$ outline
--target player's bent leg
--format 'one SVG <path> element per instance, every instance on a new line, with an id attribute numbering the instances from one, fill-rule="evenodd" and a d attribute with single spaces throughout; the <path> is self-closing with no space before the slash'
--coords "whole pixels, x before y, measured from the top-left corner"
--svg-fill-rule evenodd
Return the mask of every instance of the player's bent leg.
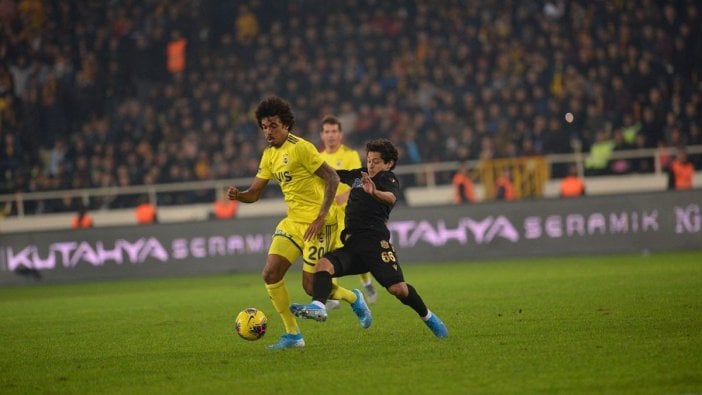
<path id="1" fill-rule="evenodd" d="M 340 308 L 341 303 L 339 300 L 333 299 L 328 299 L 325 304 L 326 309 L 330 310 L 332 309 L 336 309 Z M 332 278 L 332 282 L 333 286 L 332 285 L 333 289 L 335 284 L 338 288 L 338 279 L 336 278 Z"/>
<path id="2" fill-rule="evenodd" d="M 330 283 L 331 285 L 331 289 L 329 293 L 323 297 L 321 295 L 313 294 L 313 300 L 325 301 L 325 303 L 329 300 L 336 300 L 338 301 L 343 300 L 350 304 L 352 304 L 356 299 L 355 294 L 349 290 L 339 285 L 335 278 L 332 278 Z M 329 273 L 330 278 L 334 273 L 334 266 L 328 258 L 323 257 L 316 263 L 315 269 L 317 273 Z M 322 291 L 326 291 L 325 287 Z"/>
<path id="3" fill-rule="evenodd" d="M 436 337 L 443 338 L 448 337 L 448 331 L 444 323 L 436 315 L 429 311 L 421 297 L 413 286 L 403 281 L 392 285 L 388 287 L 388 291 L 397 297 L 400 302 L 415 310 Z"/>
<path id="4" fill-rule="evenodd" d="M 283 278 L 290 265 L 289 261 L 285 258 L 279 255 L 269 254 L 267 261 L 262 274 L 265 284 L 267 292 L 275 309 L 279 314 L 285 328 L 286 333 L 277 344 L 268 347 L 274 349 L 305 346 L 298 326 L 294 316 L 289 310 L 289 294 Z"/>
<path id="5" fill-rule="evenodd" d="M 350 304 L 352 304 L 356 299 L 355 294 L 350 290 L 335 284 L 332 284 L 332 288 L 330 293 L 328 299 L 338 300 L 342 300 Z"/>
<path id="6" fill-rule="evenodd" d="M 327 315 L 325 304 L 328 296 L 331 292 L 332 284 L 332 279 L 331 275 L 328 271 L 320 270 L 315 272 L 312 280 L 313 288 L 313 302 L 309 304 L 304 304 L 294 303 L 290 305 L 290 312 L 294 315 L 301 318 L 312 319 L 319 321 L 326 321 Z"/>

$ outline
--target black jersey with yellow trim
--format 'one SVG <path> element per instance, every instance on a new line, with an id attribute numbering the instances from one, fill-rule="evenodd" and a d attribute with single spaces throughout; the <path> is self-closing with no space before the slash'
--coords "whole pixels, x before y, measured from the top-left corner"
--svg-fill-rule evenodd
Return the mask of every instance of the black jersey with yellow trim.
<path id="1" fill-rule="evenodd" d="M 374 231 L 381 232 L 386 238 L 390 236 L 387 224 L 390 213 L 394 207 L 394 204 L 389 204 L 378 200 L 363 190 L 361 179 L 361 171 L 365 172 L 368 170 L 364 168 L 362 169 L 346 170 L 336 170 L 342 182 L 351 186 L 351 190 L 345 213 L 345 228 L 347 233 L 351 234 L 368 231 Z M 381 191 L 390 192 L 397 198 L 399 197 L 400 188 L 398 179 L 392 171 L 381 171 L 372 178 L 377 190 Z"/>

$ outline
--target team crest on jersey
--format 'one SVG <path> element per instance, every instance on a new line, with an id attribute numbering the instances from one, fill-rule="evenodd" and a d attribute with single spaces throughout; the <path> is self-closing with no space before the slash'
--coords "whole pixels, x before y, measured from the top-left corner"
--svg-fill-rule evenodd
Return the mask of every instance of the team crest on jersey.
<path id="1" fill-rule="evenodd" d="M 336 168 L 342 168 L 343 162 L 341 160 L 337 160 L 336 163 Z"/>
<path id="2" fill-rule="evenodd" d="M 388 242 L 388 241 L 385 240 L 381 240 L 380 243 L 381 248 L 386 249 L 388 249 L 390 246 Z"/>
<path id="3" fill-rule="evenodd" d="M 362 183 L 360 178 L 356 178 L 353 183 L 351 187 L 353 188 L 362 187 Z"/>
<path id="4" fill-rule="evenodd" d="M 288 154 L 284 154 L 282 160 L 284 165 L 288 165 L 289 161 L 289 159 Z"/>

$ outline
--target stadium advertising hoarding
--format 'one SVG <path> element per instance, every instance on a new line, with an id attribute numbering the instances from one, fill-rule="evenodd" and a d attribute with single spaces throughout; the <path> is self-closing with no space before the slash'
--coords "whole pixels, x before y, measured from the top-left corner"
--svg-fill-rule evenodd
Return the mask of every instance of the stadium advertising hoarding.
<path id="1" fill-rule="evenodd" d="M 390 226 L 394 245 L 402 262 L 436 262 L 536 256 L 556 256 L 581 254 L 633 253 L 702 248 L 702 191 L 689 191 L 590 197 L 586 198 L 492 203 L 472 205 L 410 208 L 400 206 L 394 211 Z M 0 236 L 0 283 L 7 284 L 28 282 L 40 275 L 44 281 L 54 282 L 99 279 L 199 274 L 260 270 L 264 263 L 271 232 L 280 218 L 266 217 L 160 225 L 26 233 Z"/>

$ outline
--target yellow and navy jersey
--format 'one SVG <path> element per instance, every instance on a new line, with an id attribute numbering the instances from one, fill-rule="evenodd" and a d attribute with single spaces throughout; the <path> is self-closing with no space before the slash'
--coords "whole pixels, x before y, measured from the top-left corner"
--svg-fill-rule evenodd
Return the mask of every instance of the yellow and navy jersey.
<path id="1" fill-rule="evenodd" d="M 328 153 L 324 151 L 319 155 L 333 168 L 336 170 L 350 170 L 357 169 L 362 167 L 360 157 L 357 151 L 342 144 L 336 152 L 332 153 Z M 350 190 L 350 186 L 340 183 L 336 193 L 337 196 Z"/>
<path id="2" fill-rule="evenodd" d="M 276 179 L 282 190 L 287 207 L 287 217 L 293 221 L 309 223 L 313 222 L 319 213 L 324 193 L 324 183 L 323 179 L 314 174 L 324 162 L 315 146 L 304 139 L 290 133 L 284 143 L 279 147 L 268 146 L 264 151 L 259 166 L 257 177 L 268 180 Z"/>

